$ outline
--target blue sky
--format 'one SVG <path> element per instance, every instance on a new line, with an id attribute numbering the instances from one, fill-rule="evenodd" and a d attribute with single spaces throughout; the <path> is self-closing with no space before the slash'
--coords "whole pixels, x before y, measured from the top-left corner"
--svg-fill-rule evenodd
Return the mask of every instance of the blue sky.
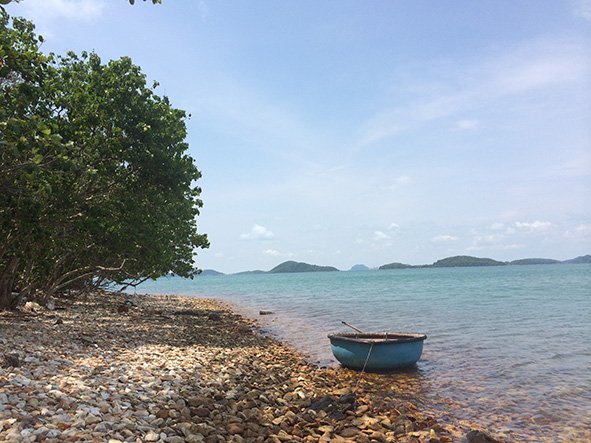
<path id="1" fill-rule="evenodd" d="M 392 261 L 424 265 L 446 256 L 464 254 L 506 260 L 528 257 L 571 258 L 591 251 L 591 0 L 373 1 L 230 1 L 164 0 L 163 5 L 140 2 L 131 7 L 125 0 L 25 0 L 8 8 L 10 13 L 32 19 L 46 39 L 43 51 L 94 50 L 105 60 L 129 55 L 150 79 L 161 82 L 157 92 L 193 115 L 188 121 L 190 152 L 201 169 L 204 206 L 199 221 L 199 230 L 209 234 L 211 249 L 198 253 L 198 266 L 228 272 L 271 268 L 284 260 L 295 260 L 347 269 L 360 262 L 375 267 Z"/>

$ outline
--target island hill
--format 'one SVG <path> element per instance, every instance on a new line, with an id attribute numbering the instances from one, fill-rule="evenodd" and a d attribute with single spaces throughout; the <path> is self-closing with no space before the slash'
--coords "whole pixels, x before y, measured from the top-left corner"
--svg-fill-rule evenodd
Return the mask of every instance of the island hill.
<path id="1" fill-rule="evenodd" d="M 429 265 L 413 265 L 397 262 L 386 264 L 374 269 L 383 270 L 419 268 L 467 267 L 490 266 L 523 265 L 566 264 L 586 264 L 591 263 L 591 255 L 584 255 L 572 259 L 561 261 L 553 259 L 537 258 L 530 258 L 504 262 L 488 258 L 482 258 L 470 256 L 458 256 L 448 257 L 437 261 Z M 240 272 L 233 275 L 254 274 L 281 273 L 322 272 L 329 272 L 340 271 L 336 268 L 331 266 L 320 266 L 301 262 L 287 261 L 278 265 L 269 271 L 264 271 L 260 270 Z M 209 276 L 224 275 L 223 273 L 210 269 L 202 270 L 201 276 Z M 358 264 L 352 267 L 349 271 L 367 271 L 372 269 L 364 265 Z"/>
<path id="2" fill-rule="evenodd" d="M 522 259 L 506 262 L 496 260 L 488 258 L 482 258 L 470 256 L 455 256 L 442 259 L 437 261 L 430 265 L 412 265 L 396 262 L 379 266 L 380 271 L 381 270 L 415 268 L 459 267 L 499 266 L 514 265 L 532 265 L 555 264 L 576 264 L 591 263 L 591 255 L 586 255 L 577 257 L 573 259 L 562 261 L 553 259 L 537 258 L 530 258 Z"/>

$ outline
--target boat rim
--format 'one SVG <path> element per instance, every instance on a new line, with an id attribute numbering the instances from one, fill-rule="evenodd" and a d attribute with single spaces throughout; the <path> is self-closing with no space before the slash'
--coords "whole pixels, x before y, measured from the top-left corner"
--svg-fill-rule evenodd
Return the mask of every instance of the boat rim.
<path id="1" fill-rule="evenodd" d="M 379 333 L 337 333 L 329 334 L 328 337 L 331 341 L 333 338 L 351 342 L 372 344 L 383 343 L 389 344 L 394 343 L 403 343 L 408 342 L 423 341 L 427 338 L 427 334 L 415 333 L 393 332 L 383 332 Z"/>

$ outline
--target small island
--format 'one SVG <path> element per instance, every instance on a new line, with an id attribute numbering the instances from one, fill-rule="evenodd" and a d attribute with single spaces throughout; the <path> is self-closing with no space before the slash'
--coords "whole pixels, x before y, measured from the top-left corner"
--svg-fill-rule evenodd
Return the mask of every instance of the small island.
<path id="1" fill-rule="evenodd" d="M 199 274 L 199 276 L 217 276 L 226 275 L 222 272 L 221 272 L 211 269 L 203 269 Z"/>
<path id="2" fill-rule="evenodd" d="M 521 259 L 512 261 L 507 264 L 512 265 L 529 265 L 550 264 L 556 264 L 561 262 L 558 260 L 553 259 L 535 258 L 527 258 L 525 259 Z"/>
<path id="3" fill-rule="evenodd" d="M 587 264 L 591 263 L 591 255 L 586 255 L 582 256 L 579 256 L 575 258 L 568 260 L 563 261 L 562 263 L 573 264 Z"/>
<path id="4" fill-rule="evenodd" d="M 394 262 L 395 263 L 391 263 L 383 265 L 378 268 L 380 270 L 399 269 L 405 269 L 409 268 L 418 267 L 411 265 L 402 263 Z"/>
<path id="5" fill-rule="evenodd" d="M 352 266 L 350 270 L 351 271 L 369 271 L 370 269 L 369 267 L 363 264 L 357 264 L 353 266 Z"/>
<path id="6" fill-rule="evenodd" d="M 452 257 L 448 257 L 437 261 L 433 263 L 432 267 L 462 267 L 485 266 L 503 266 L 507 263 L 498 261 L 488 258 L 481 258 L 469 256 L 454 256 Z"/>
<path id="7" fill-rule="evenodd" d="M 269 271 L 269 273 L 289 273 L 312 272 L 329 272 L 338 271 L 338 269 L 334 267 L 328 266 L 320 266 L 299 262 L 291 261 L 287 261 L 278 265 Z"/>

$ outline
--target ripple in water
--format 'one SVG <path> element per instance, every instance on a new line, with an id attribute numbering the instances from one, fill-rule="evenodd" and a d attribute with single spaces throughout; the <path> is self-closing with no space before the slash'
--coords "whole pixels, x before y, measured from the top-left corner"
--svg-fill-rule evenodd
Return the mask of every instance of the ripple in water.
<path id="1" fill-rule="evenodd" d="M 246 315 L 256 318 L 274 335 L 306 353 L 311 361 L 323 365 L 335 365 L 326 334 L 345 329 L 340 322 L 344 320 L 368 331 L 407 331 L 428 333 L 423 355 L 415 370 L 386 375 L 371 375 L 371 380 L 386 397 L 392 384 L 403 383 L 410 397 L 444 420 L 468 420 L 512 436 L 516 441 L 591 442 L 591 265 L 541 265 L 485 268 L 419 269 L 385 271 L 207 277 L 194 280 L 166 279 L 140 289 L 148 292 L 214 296 L 234 304 Z M 276 315 L 258 318 L 259 309 L 271 309 Z"/>

